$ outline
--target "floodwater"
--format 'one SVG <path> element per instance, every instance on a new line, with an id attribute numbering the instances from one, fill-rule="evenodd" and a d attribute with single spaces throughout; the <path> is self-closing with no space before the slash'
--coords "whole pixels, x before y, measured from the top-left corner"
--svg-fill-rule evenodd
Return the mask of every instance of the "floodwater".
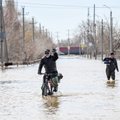
<path id="1" fill-rule="evenodd" d="M 37 75 L 38 64 L 26 66 L 11 66 L 7 69 L 0 71 L 0 120 L 120 120 L 120 75 L 116 71 L 116 81 L 115 85 L 108 86 L 106 83 L 105 66 L 100 60 L 90 60 L 75 56 L 73 57 L 62 57 L 57 61 L 58 70 L 62 73 L 64 77 L 59 85 L 59 90 L 58 95 L 51 97 L 42 98 L 41 93 L 42 76 Z M 120 65 L 120 62 L 117 63 Z"/>

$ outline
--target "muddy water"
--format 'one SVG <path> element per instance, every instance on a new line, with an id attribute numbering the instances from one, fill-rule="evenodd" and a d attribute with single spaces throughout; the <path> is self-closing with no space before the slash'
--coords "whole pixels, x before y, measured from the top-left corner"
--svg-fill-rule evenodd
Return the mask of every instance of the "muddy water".
<path id="1" fill-rule="evenodd" d="M 97 60 L 88 60 L 83 58 L 75 57 L 63 57 L 58 60 L 57 64 L 59 72 L 63 73 L 64 77 L 59 85 L 59 89 L 58 94 L 52 97 L 42 98 L 41 95 L 41 89 L 40 87 L 42 83 L 42 76 L 37 75 L 38 64 L 27 66 L 18 66 L 20 67 L 13 66 L 6 70 L 0 71 L 0 120 L 119 120 L 120 118 L 120 75 L 116 71 L 116 81 L 115 85 L 110 86 L 106 84 L 105 65 L 101 61 Z"/>

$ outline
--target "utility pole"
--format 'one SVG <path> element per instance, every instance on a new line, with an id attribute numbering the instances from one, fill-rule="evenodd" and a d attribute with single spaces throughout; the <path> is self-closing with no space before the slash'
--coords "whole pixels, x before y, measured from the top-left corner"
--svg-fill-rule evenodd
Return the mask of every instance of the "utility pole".
<path id="1" fill-rule="evenodd" d="M 23 43 L 22 41 L 23 53 L 24 51 L 25 47 L 24 49 L 25 45 L 25 16 L 24 18 L 25 14 L 25 8 L 23 6 L 22 10 L 23 20 Z"/>
<path id="2" fill-rule="evenodd" d="M 87 20 L 88 18 L 87 23 L 87 44 L 86 42 L 87 46 L 87 58 L 89 54 L 88 50 L 89 52 L 89 37 L 90 25 L 89 17 L 90 15 L 89 9 L 88 7 L 88 11 Z"/>
<path id="3" fill-rule="evenodd" d="M 22 60 L 24 61 L 26 55 L 25 54 L 25 16 L 24 18 L 25 14 L 25 8 L 23 6 L 22 11 L 22 16 L 23 28 L 23 32 L 22 30 L 23 34 L 22 47 Z"/>
<path id="4" fill-rule="evenodd" d="M 1 57 L 0 55 L 1 59 L 1 65 L 3 70 L 3 64 L 6 63 L 4 64 L 8 63 L 8 54 L 7 45 L 5 31 L 5 27 L 4 23 L 5 25 L 4 21 L 3 10 L 2 4 L 2 0 L 0 0 L 0 40 L 1 44 L 0 49 L 1 47 L 0 51 L 2 51 L 0 53 Z"/>
<path id="5" fill-rule="evenodd" d="M 81 51 L 82 53 L 81 48 L 81 37 L 80 36 L 78 37 L 79 41 L 79 55 L 81 55 Z"/>
<path id="6" fill-rule="evenodd" d="M 59 37 L 59 33 L 57 31 L 57 37 L 58 49 L 58 54 L 60 50 L 60 46 Z"/>
<path id="7" fill-rule="evenodd" d="M 22 16 L 23 28 L 22 34 L 23 34 L 22 47 L 22 59 L 24 60 L 26 55 L 25 46 L 25 15 L 27 15 L 29 13 L 25 14 L 25 9 L 26 8 L 22 7 Z"/>
<path id="8" fill-rule="evenodd" d="M 35 39 L 35 26 L 36 22 L 35 24 L 34 19 L 32 16 L 32 23 L 29 24 L 32 24 L 32 41 L 36 40 Z M 39 24 L 40 30 L 41 33 L 41 24 Z"/>
<path id="9" fill-rule="evenodd" d="M 58 49 L 59 47 L 59 33 L 57 31 L 57 37 Z"/>
<path id="10" fill-rule="evenodd" d="M 31 24 L 32 24 L 32 41 L 36 40 L 35 39 L 35 26 L 36 22 L 35 24 L 34 19 L 32 16 L 32 23 L 28 23 Z M 39 24 L 39 30 L 41 34 L 41 24 Z"/>
<path id="11" fill-rule="evenodd" d="M 42 26 L 42 32 L 44 36 L 44 26 Z"/>
<path id="12" fill-rule="evenodd" d="M 32 41 L 34 41 L 35 35 L 34 25 L 35 23 L 34 22 L 34 18 L 32 18 L 32 37 L 33 35 Z"/>
<path id="13" fill-rule="evenodd" d="M 39 24 L 39 31 L 41 35 L 41 30 L 42 32 L 41 28 L 41 24 Z"/>
<path id="14" fill-rule="evenodd" d="M 49 30 L 45 29 L 46 37 L 48 37 L 48 31 Z"/>
<path id="15" fill-rule="evenodd" d="M 113 24 L 112 11 L 110 11 L 110 52 L 113 52 Z"/>
<path id="16" fill-rule="evenodd" d="M 4 45 L 5 57 L 5 63 L 8 63 L 9 59 L 8 61 L 8 49 L 6 37 L 6 32 L 5 27 L 4 16 L 3 19 L 3 33 Z M 3 15 L 3 12 L 2 13 Z"/>
<path id="17" fill-rule="evenodd" d="M 70 43 L 69 32 L 70 32 L 68 28 L 68 56 L 70 53 Z"/>
<path id="18" fill-rule="evenodd" d="M 0 41 L 1 43 L 1 66 L 3 70 L 3 33 L 2 35 L 3 31 L 3 13 L 2 9 L 3 11 L 2 6 L 2 0 L 0 0 L 0 27 L 1 37 L 0 35 L 1 39 Z"/>
<path id="19" fill-rule="evenodd" d="M 95 16 L 95 3 L 94 5 L 93 18 L 93 29 L 94 41 L 94 55 L 96 60 L 97 58 L 97 47 L 96 44 L 97 46 L 96 41 L 96 29 Z"/>
<path id="20" fill-rule="evenodd" d="M 113 52 L 113 22 L 112 11 L 110 7 L 106 5 L 103 5 L 107 8 L 110 9 L 110 35 L 109 48 L 109 52 Z"/>
<path id="21" fill-rule="evenodd" d="M 101 60 L 103 60 L 103 20 L 102 18 L 101 25 Z"/>

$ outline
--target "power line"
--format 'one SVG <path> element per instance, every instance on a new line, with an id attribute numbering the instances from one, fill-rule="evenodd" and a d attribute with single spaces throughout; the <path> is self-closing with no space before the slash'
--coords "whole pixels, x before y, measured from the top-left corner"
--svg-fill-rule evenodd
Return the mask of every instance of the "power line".
<path id="1" fill-rule="evenodd" d="M 26 2 L 15 2 L 15 3 L 27 5 L 36 6 L 41 6 L 54 7 L 76 7 L 80 8 L 78 7 L 86 8 L 87 7 L 88 9 L 88 6 L 84 6 L 72 5 L 65 5 L 61 4 L 63 5 L 57 4 L 44 4 L 38 3 L 34 3 L 28 2 L 30 3 Z M 8 1 L 9 1 L 10 0 L 8 0 Z"/>
<path id="2" fill-rule="evenodd" d="M 93 6 L 86 6 L 74 5 L 60 4 L 45 4 L 30 2 L 15 2 L 15 5 L 16 3 L 19 7 L 20 6 L 30 7 L 35 8 L 33 7 L 37 8 L 35 7 L 49 8 L 72 8 L 76 9 L 77 7 L 77 9 L 86 8 L 93 8 Z M 120 9 L 120 6 L 111 6 L 112 9 L 117 8 L 115 9 Z M 102 8 L 100 9 L 106 8 L 104 6 L 100 7 L 101 6 L 96 6 L 96 8 Z M 10 0 L 8 0 L 8 1 L 9 1 Z M 4 0 L 4 2 L 5 2 L 5 1 Z"/>

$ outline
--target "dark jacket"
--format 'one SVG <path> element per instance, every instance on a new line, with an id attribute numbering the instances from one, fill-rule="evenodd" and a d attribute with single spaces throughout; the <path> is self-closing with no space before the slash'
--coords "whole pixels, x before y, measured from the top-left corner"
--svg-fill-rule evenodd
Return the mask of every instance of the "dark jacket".
<path id="1" fill-rule="evenodd" d="M 116 69 L 118 71 L 119 71 L 117 63 L 117 60 L 114 58 L 106 58 L 103 60 L 106 64 L 106 69 L 110 69 L 108 70 L 113 71 Z"/>
<path id="2" fill-rule="evenodd" d="M 58 54 L 56 52 L 52 55 L 51 55 L 47 58 L 46 56 L 41 59 L 38 70 L 38 74 L 40 74 L 42 70 L 43 65 L 45 69 L 46 74 L 47 73 L 57 73 L 56 62 L 56 61 L 58 58 Z"/>

